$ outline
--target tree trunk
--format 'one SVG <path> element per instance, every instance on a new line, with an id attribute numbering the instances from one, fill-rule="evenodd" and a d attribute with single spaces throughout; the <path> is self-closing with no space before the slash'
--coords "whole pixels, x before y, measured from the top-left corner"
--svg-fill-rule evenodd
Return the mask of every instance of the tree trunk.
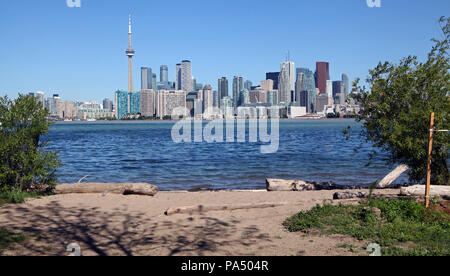
<path id="1" fill-rule="evenodd" d="M 65 184 L 57 185 L 55 191 L 56 194 L 81 194 L 104 193 L 109 193 L 125 195 L 138 195 L 153 196 L 157 194 L 158 190 L 156 186 L 146 183 L 78 183 L 76 184 Z"/>
<path id="2" fill-rule="evenodd" d="M 426 188 L 425 185 L 416 185 L 414 186 L 407 187 L 401 188 L 400 194 L 404 196 L 425 196 L 425 192 Z M 432 185 L 431 188 L 430 192 L 430 196 L 450 197 L 450 186 L 440 186 Z"/>

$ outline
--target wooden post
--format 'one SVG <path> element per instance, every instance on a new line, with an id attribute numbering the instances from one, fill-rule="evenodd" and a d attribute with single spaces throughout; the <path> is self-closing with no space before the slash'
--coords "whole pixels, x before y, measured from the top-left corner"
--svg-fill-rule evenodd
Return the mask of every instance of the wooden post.
<path id="1" fill-rule="evenodd" d="M 434 127 L 435 113 L 433 112 L 432 111 L 430 120 L 429 139 L 428 159 L 427 170 L 427 176 L 426 195 L 425 193 L 426 199 L 426 208 L 429 208 L 430 204 L 430 198 L 431 178 L 431 173 L 432 155 L 433 141 Z"/>

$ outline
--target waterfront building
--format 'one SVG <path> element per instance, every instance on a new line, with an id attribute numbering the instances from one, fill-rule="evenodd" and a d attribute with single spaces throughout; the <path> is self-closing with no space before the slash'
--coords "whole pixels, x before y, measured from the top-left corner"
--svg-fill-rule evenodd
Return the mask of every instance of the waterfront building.
<path id="1" fill-rule="evenodd" d="M 244 82 L 242 77 L 240 76 L 235 76 L 233 80 L 233 106 L 235 109 L 238 105 L 239 99 L 240 90 L 241 92 L 244 88 Z"/>
<path id="2" fill-rule="evenodd" d="M 226 96 L 225 97 L 221 99 L 221 105 L 220 103 L 221 111 L 225 119 L 234 117 L 234 112 L 232 99 L 230 97 Z"/>
<path id="3" fill-rule="evenodd" d="M 61 105 L 62 101 L 58 94 L 54 94 L 52 98 L 48 98 L 46 102 L 46 107 L 49 113 L 50 117 L 56 118 L 60 118 L 59 114 L 60 114 Z"/>
<path id="4" fill-rule="evenodd" d="M 192 76 L 192 66 L 191 61 L 187 60 L 183 60 L 181 64 L 180 71 L 181 82 L 180 86 L 180 90 L 183 90 L 188 92 L 193 90 L 194 89 L 193 85 Z"/>
<path id="5" fill-rule="evenodd" d="M 291 81 L 290 70 L 291 64 L 287 62 L 283 62 L 282 64 L 281 62 L 281 70 L 279 78 L 279 102 L 282 103 L 287 103 L 287 104 L 291 103 L 291 91 L 292 93 L 291 85 Z"/>
<path id="6" fill-rule="evenodd" d="M 274 106 L 278 104 L 278 91 L 274 90 L 270 91 L 268 91 L 267 94 L 267 101 L 270 106 Z"/>
<path id="7" fill-rule="evenodd" d="M 188 115 L 185 111 L 186 109 L 186 99 L 187 93 L 183 90 L 174 90 L 170 91 L 166 90 L 161 90 L 156 92 L 156 117 L 162 119 L 165 117 L 174 115 L 175 116 L 180 116 L 184 117 Z M 176 113 L 175 110 L 180 110 Z"/>
<path id="8" fill-rule="evenodd" d="M 317 62 L 316 65 L 316 77 L 315 75 L 316 81 L 316 86 L 319 90 L 320 95 L 321 94 L 327 94 L 327 81 L 330 80 L 330 76 L 329 63 L 327 62 Z"/>
<path id="9" fill-rule="evenodd" d="M 168 83 L 168 66 L 166 65 L 161 65 L 160 68 L 160 82 L 163 83 Z"/>
<path id="10" fill-rule="evenodd" d="M 221 99 L 222 99 L 229 96 L 229 86 L 228 79 L 225 77 L 223 77 L 218 80 L 218 86 L 219 100 L 221 105 Z"/>
<path id="11" fill-rule="evenodd" d="M 300 103 L 301 93 L 304 91 L 306 91 L 305 78 L 305 77 L 304 73 L 298 72 L 300 73 L 297 73 L 296 81 L 295 98 L 295 102 Z M 305 105 L 304 105 L 305 107 L 307 106 Z"/>
<path id="12" fill-rule="evenodd" d="M 45 93 L 41 91 L 38 91 L 36 94 L 36 98 L 39 103 L 41 103 L 43 108 L 45 108 Z"/>
<path id="13" fill-rule="evenodd" d="M 313 113 L 315 112 L 315 108 L 316 88 L 314 72 L 311 70 L 307 68 L 297 68 L 296 71 L 297 75 L 299 73 L 303 73 L 304 75 L 304 82 L 305 90 L 308 91 L 308 96 L 310 100 L 310 104 L 307 107 L 307 112 L 309 113 Z"/>
<path id="14" fill-rule="evenodd" d="M 243 106 L 241 105 L 249 104 L 250 102 L 250 94 L 248 90 L 246 89 L 244 89 L 240 91 L 238 106 Z"/>
<path id="15" fill-rule="evenodd" d="M 128 115 L 136 115 L 140 114 L 140 92 L 131 92 L 120 90 L 119 90 L 115 92 L 116 114 L 116 118 L 121 119 L 127 116 Z"/>
<path id="16" fill-rule="evenodd" d="M 316 98 L 316 109 L 318 113 L 323 113 L 325 109 L 326 106 L 329 105 L 329 99 L 328 94 L 318 94 Z"/>
<path id="17" fill-rule="evenodd" d="M 147 67 L 141 67 L 141 90 L 151 89 L 153 88 L 152 83 L 152 69 Z"/>
<path id="18" fill-rule="evenodd" d="M 273 87 L 274 90 L 278 90 L 279 88 L 279 82 L 280 72 L 268 72 L 270 73 L 266 73 L 266 80 L 272 80 L 274 82 Z"/>
<path id="19" fill-rule="evenodd" d="M 267 103 L 267 93 L 263 88 L 259 87 L 257 89 L 250 91 L 249 95 L 250 101 L 251 104 L 266 103 Z"/>
<path id="20" fill-rule="evenodd" d="M 154 117 L 156 113 L 156 102 L 155 104 L 156 98 L 156 91 L 152 89 L 148 90 L 142 90 L 141 93 L 140 106 L 141 104 L 141 116 L 146 117 Z"/>
<path id="21" fill-rule="evenodd" d="M 103 109 L 107 110 L 112 112 L 113 110 L 113 102 L 108 98 L 107 98 L 103 100 Z"/>
<path id="22" fill-rule="evenodd" d="M 208 119 L 208 117 L 214 114 L 210 114 L 210 111 L 211 113 L 214 106 L 213 103 L 213 91 L 211 85 L 204 85 L 206 86 L 202 89 L 204 90 L 200 90 L 199 93 L 202 93 L 203 103 L 203 110 L 205 113 L 205 119 Z"/>

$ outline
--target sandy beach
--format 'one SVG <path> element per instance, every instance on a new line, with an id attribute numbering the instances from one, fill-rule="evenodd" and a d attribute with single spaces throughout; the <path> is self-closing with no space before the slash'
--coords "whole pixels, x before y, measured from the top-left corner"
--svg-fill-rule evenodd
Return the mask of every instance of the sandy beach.
<path id="1" fill-rule="evenodd" d="M 313 233 L 290 233 L 283 228 L 282 221 L 300 211 L 309 209 L 325 200 L 337 204 L 341 202 L 352 203 L 356 200 L 332 201 L 334 191 L 287 192 L 244 191 L 222 191 L 218 192 L 160 192 L 155 197 L 90 194 L 86 195 L 73 194 L 52 196 L 27 200 L 24 204 L 6 205 L 0 208 L 0 227 L 30 235 L 30 240 L 12 250 L 5 251 L 2 255 L 68 255 L 65 248 L 72 243 L 80 244 L 83 256 L 120 256 L 124 255 L 177 256 L 292 256 L 305 255 L 309 256 L 364 255 L 363 246 L 367 243 L 343 236 L 323 236 Z M 283 202 L 287 205 L 274 208 L 209 212 L 202 214 L 182 214 L 167 216 L 163 213 L 169 208 L 193 205 L 243 204 L 265 202 L 278 203 Z M 339 245 L 351 244 L 360 249 L 353 253 Z M 398 194 L 398 190 L 378 190 L 375 194 Z"/>

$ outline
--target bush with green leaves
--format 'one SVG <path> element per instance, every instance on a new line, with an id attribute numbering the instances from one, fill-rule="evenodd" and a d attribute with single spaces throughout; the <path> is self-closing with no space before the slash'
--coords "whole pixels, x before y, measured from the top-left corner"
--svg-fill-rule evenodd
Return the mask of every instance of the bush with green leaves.
<path id="1" fill-rule="evenodd" d="M 49 128 L 51 124 L 47 119 L 48 113 L 38 101 L 32 96 L 19 95 L 18 99 L 12 100 L 7 97 L 0 97 L 0 192 L 7 193 L 24 191 L 31 192 L 47 193 L 52 191 L 56 184 L 56 178 L 55 173 L 60 164 L 57 153 L 45 150 L 48 142 L 41 137 L 48 134 Z"/>
<path id="2" fill-rule="evenodd" d="M 436 120 L 436 129 L 444 130 L 450 128 L 450 65 L 449 60 L 450 18 L 441 17 L 440 21 L 444 37 L 441 41 L 433 40 L 435 44 L 425 62 L 419 62 L 417 57 L 410 56 L 401 60 L 399 64 L 395 64 L 388 62 L 380 63 L 375 69 L 371 70 L 367 82 L 369 89 L 360 85 L 358 78 L 353 85 L 353 98 L 365 107 L 357 120 L 363 122 L 363 136 L 376 147 L 389 153 L 389 164 L 407 164 L 411 169 L 409 173 L 411 182 L 418 183 L 422 182 L 426 179 L 430 115 L 434 111 Z M 450 137 L 449 133 L 435 133 L 434 138 L 432 172 L 432 184 L 450 185 L 450 177 L 448 165 L 448 156 Z"/>

